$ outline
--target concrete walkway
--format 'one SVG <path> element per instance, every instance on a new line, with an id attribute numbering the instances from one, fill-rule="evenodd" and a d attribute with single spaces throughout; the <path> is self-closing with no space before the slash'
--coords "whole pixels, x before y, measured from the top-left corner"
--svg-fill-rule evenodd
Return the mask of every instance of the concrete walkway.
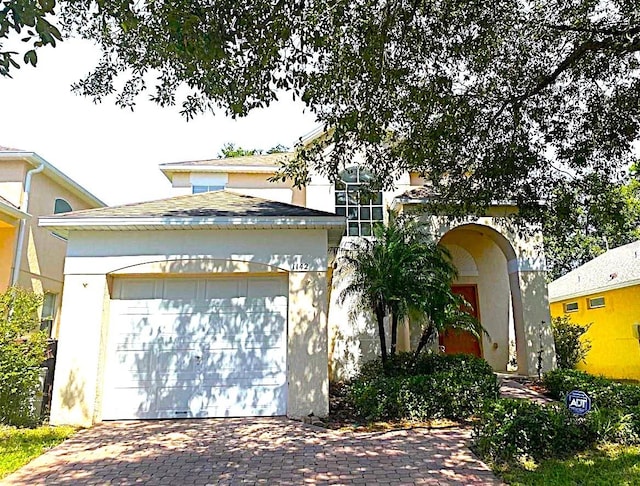
<path id="1" fill-rule="evenodd" d="M 505 377 L 501 377 L 500 395 L 504 398 L 509 398 L 526 399 L 539 404 L 546 404 L 555 401 L 540 393 L 525 386 L 511 379 Z"/>
<path id="2" fill-rule="evenodd" d="M 283 418 L 253 418 L 249 419 L 209 419 L 195 420 L 111 422 L 82 431 L 5 479 L 2 484 L 23 485 L 146 484 L 151 485 L 262 484 L 279 485 L 334 484 L 442 485 L 501 484 L 484 464 L 467 449 L 470 431 L 459 429 L 418 429 L 376 433 L 341 433 L 310 426 Z"/>

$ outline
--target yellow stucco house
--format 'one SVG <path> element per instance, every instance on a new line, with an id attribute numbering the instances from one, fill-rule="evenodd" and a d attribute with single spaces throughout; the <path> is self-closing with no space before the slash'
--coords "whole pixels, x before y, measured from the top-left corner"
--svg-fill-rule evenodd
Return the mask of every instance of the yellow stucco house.
<path id="1" fill-rule="evenodd" d="M 375 193 L 367 202 L 358 197 L 359 187 L 370 175 L 356 164 L 345 169 L 337 183 L 315 173 L 305 188 L 297 189 L 289 182 L 267 181 L 292 154 L 265 155 L 168 163 L 159 167 L 172 185 L 172 198 L 40 218 L 41 227 L 68 237 L 64 293 L 51 422 L 85 425 L 110 419 L 249 416 L 257 415 L 326 416 L 329 409 L 328 380 L 350 377 L 362 361 L 379 354 L 375 323 L 364 314 L 352 323 L 348 308 L 337 301 L 341 282 L 331 277 L 337 250 L 350 239 L 370 236 L 372 225 L 384 220 L 387 206 L 417 213 L 433 196 L 424 192 L 424 181 L 415 173 L 400 174 L 394 190 Z M 450 222 L 439 216 L 424 217 L 451 252 L 459 271 L 458 291 L 474 297 L 479 318 L 492 335 L 472 348 L 497 370 L 507 370 L 510 338 L 516 343 L 519 373 L 535 374 L 539 348 L 543 349 L 543 369 L 552 369 L 555 356 L 552 339 L 540 232 L 524 239 L 506 223 L 506 217 L 518 208 L 497 204 L 484 216 Z M 446 341 L 445 350 L 455 349 L 456 342 Z M 405 328 L 404 342 L 407 346 L 411 334 Z"/>
<path id="2" fill-rule="evenodd" d="M 38 216 L 101 207 L 104 203 L 34 152 L 0 146 L 0 293 L 14 284 L 44 294 L 43 316 L 52 317 L 50 332 L 54 338 L 57 333 L 57 324 L 63 284 L 63 266 L 66 253 L 67 240 L 38 225 Z"/>
<path id="3" fill-rule="evenodd" d="M 578 368 L 596 375 L 603 375 L 611 378 L 640 380 L 640 240 L 608 251 L 549 284 L 549 294 L 552 317 L 568 315 L 572 322 L 583 325 L 593 323 L 584 337 L 590 341 L 592 347 L 586 357 L 586 363 L 579 363 Z"/>

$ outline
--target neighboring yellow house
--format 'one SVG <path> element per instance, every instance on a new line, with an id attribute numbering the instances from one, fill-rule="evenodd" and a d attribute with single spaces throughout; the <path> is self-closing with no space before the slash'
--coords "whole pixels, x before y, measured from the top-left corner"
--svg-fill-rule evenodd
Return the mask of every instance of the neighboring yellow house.
<path id="1" fill-rule="evenodd" d="M 75 210 L 101 207 L 105 204 L 35 153 L 0 146 L 0 293 L 13 285 L 24 287 L 45 295 L 43 315 L 54 317 L 51 322 L 53 338 L 57 335 L 56 317 L 59 309 L 63 282 L 63 268 L 67 242 L 47 229 L 38 227 L 38 217 Z"/>
<path id="2" fill-rule="evenodd" d="M 611 378 L 640 380 L 640 240 L 632 243 L 610 250 L 549 284 L 549 297 L 551 304 L 551 313 L 553 317 L 568 315 L 574 323 L 585 325 L 591 323 L 591 327 L 583 337 L 591 342 L 591 349 L 586 358 L 586 363 L 579 363 L 578 368 L 593 374 L 606 376 Z"/>

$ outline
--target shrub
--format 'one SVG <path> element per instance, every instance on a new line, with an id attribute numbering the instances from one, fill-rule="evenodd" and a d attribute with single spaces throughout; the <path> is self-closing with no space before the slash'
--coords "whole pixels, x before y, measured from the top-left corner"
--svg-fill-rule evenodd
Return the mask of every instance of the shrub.
<path id="1" fill-rule="evenodd" d="M 21 426 L 34 424 L 38 418 L 33 406 L 34 395 L 39 384 L 40 366 L 44 359 L 46 350 L 46 335 L 39 330 L 40 324 L 37 313 L 42 301 L 41 297 L 29 291 L 18 288 L 10 288 L 0 296 L 0 423 Z"/>
<path id="2" fill-rule="evenodd" d="M 592 401 L 592 405 L 601 408 L 625 408 L 640 406 L 640 385 L 622 384 L 603 377 L 591 375 L 582 371 L 557 369 L 545 374 L 543 382 L 552 397 L 561 400 L 572 390 L 581 390 L 588 394 Z"/>
<path id="3" fill-rule="evenodd" d="M 349 384 L 349 396 L 357 413 L 366 420 L 406 419 L 419 420 L 427 420 L 436 418 L 465 419 L 477 412 L 487 399 L 495 399 L 498 394 L 497 378 L 486 361 L 472 356 L 464 355 L 451 356 L 425 353 L 415 361 L 410 353 L 402 353 L 391 358 L 384 367 L 379 359 L 364 364 L 358 376 Z"/>
<path id="4" fill-rule="evenodd" d="M 510 463 L 523 458 L 531 458 L 537 461 L 552 457 L 561 457 L 586 448 L 595 443 L 597 437 L 592 428 L 585 419 L 574 416 L 559 404 L 542 405 L 525 400 L 507 399 L 501 399 L 487 403 L 474 426 L 473 435 L 473 449 L 484 459 L 498 464 Z"/>
<path id="5" fill-rule="evenodd" d="M 580 361 L 584 362 L 588 352 L 591 348 L 590 341 L 582 339 L 579 339 L 590 329 L 591 323 L 584 326 L 572 323 L 568 316 L 562 316 L 552 318 L 552 328 L 555 344 L 558 368 L 567 369 L 574 369 Z"/>

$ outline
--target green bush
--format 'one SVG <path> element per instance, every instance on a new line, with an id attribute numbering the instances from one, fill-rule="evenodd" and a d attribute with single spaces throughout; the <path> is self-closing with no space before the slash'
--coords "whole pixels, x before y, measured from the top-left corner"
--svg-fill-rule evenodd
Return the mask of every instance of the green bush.
<path id="1" fill-rule="evenodd" d="M 425 353 L 414 362 L 412 354 L 402 353 L 390 359 L 384 368 L 380 360 L 375 360 L 365 364 L 360 373 L 349 385 L 349 396 L 357 413 L 365 420 L 380 420 L 399 419 L 428 420 L 436 418 L 465 419 L 476 413 L 487 399 L 495 399 L 498 394 L 497 378 L 486 361 L 472 356 L 464 355 L 451 356 Z"/>
<path id="2" fill-rule="evenodd" d="M 17 426 L 32 425 L 39 420 L 33 405 L 34 396 L 39 384 L 40 374 L 40 366 L 44 359 L 46 350 L 46 336 L 40 329 L 38 310 L 43 298 L 31 292 L 18 288 L 10 288 L 0 296 L 0 424 L 17 425 Z"/>
<path id="3" fill-rule="evenodd" d="M 640 385 L 622 384 L 603 377 L 591 375 L 582 371 L 558 369 L 544 374 L 543 383 L 553 398 L 561 400 L 572 390 L 581 390 L 588 394 L 592 401 L 592 405 L 599 408 L 627 408 L 640 406 Z"/>
<path id="4" fill-rule="evenodd" d="M 586 419 L 574 416 L 559 404 L 542 405 L 524 400 L 501 399 L 487 403 L 473 429 L 473 448 L 483 459 L 497 464 L 510 463 L 522 458 L 531 458 L 537 461 L 551 457 L 562 457 L 586 448 L 595 443 L 597 435 Z"/>
<path id="5" fill-rule="evenodd" d="M 584 361 L 588 352 L 592 348 L 588 340 L 579 339 L 589 330 L 591 324 L 584 326 L 572 323 L 568 316 L 562 316 L 552 318 L 552 329 L 555 345 L 558 367 L 564 369 L 574 369 L 578 363 Z"/>

